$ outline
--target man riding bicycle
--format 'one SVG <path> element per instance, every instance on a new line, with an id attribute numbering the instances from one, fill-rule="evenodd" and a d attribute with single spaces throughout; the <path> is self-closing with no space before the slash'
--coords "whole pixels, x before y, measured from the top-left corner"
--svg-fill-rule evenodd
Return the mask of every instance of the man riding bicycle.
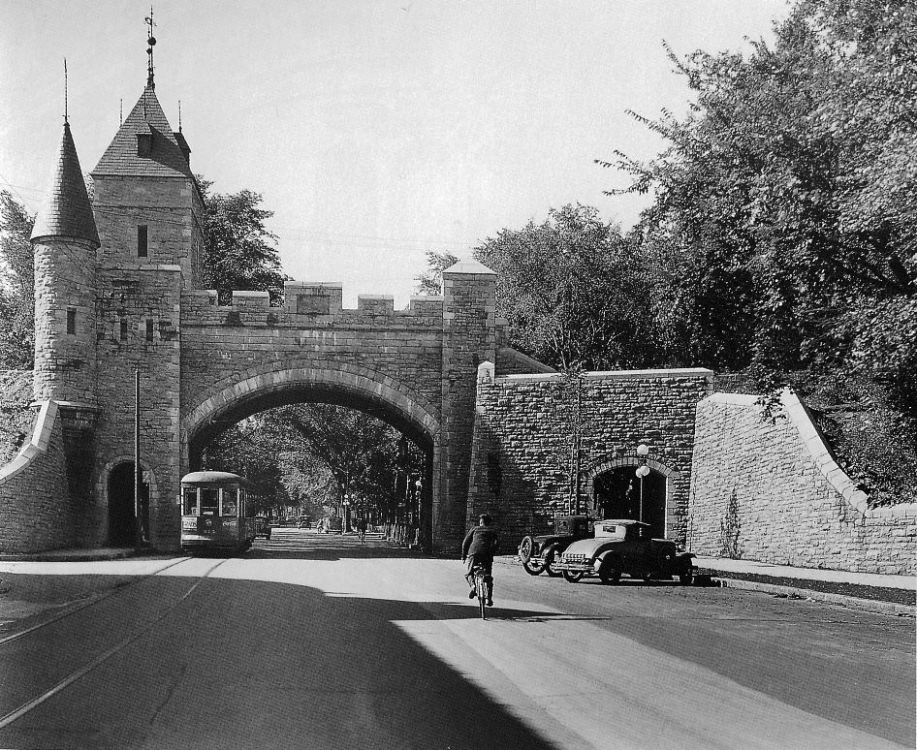
<path id="1" fill-rule="evenodd" d="M 493 558 L 498 546 L 498 536 L 492 525 L 492 518 L 486 514 L 482 514 L 479 518 L 479 525 L 471 529 L 466 536 L 462 545 L 462 562 L 467 561 L 467 572 L 465 577 L 470 587 L 469 598 L 473 600 L 476 596 L 474 576 L 474 569 L 478 566 L 483 567 L 486 576 L 487 592 L 486 605 L 492 606 L 493 579 L 492 574 Z"/>

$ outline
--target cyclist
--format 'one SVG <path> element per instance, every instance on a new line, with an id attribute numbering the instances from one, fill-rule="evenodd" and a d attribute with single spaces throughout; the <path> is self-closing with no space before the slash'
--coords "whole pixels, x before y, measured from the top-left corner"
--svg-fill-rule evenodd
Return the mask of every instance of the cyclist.
<path id="1" fill-rule="evenodd" d="M 470 587 L 469 598 L 473 600 L 476 596 L 474 577 L 474 567 L 480 564 L 484 568 L 486 575 L 487 592 L 486 605 L 492 606 L 493 581 L 492 572 L 493 558 L 498 546 L 498 536 L 492 525 L 492 520 L 490 516 L 482 513 L 479 517 L 479 525 L 470 530 L 463 541 L 462 548 L 462 562 L 467 561 L 467 571 L 465 577 Z"/>

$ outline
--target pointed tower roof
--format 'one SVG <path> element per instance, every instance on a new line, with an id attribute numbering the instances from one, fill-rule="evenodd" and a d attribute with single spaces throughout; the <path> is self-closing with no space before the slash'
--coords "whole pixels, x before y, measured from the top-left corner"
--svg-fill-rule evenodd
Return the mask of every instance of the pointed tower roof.
<path id="1" fill-rule="evenodd" d="M 54 169 L 48 195 L 36 218 L 31 237 L 32 241 L 45 237 L 67 237 L 87 240 L 100 247 L 100 242 L 89 198 L 87 192 L 74 142 L 70 130 L 69 124 L 65 121 L 58 160 Z"/>
<path id="2" fill-rule="evenodd" d="M 139 100 L 123 123 L 92 173 L 96 175 L 164 177 L 193 177 L 188 160 L 160 105 L 152 85 L 148 83 Z"/>

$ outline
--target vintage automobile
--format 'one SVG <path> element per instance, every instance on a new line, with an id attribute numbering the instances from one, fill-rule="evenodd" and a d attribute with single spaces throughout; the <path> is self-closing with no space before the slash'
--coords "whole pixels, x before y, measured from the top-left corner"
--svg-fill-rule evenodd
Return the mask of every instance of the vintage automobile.
<path id="1" fill-rule="evenodd" d="M 694 553 L 678 552 L 672 540 L 651 538 L 651 528 L 649 524 L 627 519 L 610 519 L 595 522 L 593 537 L 577 541 L 569 545 L 553 567 L 561 572 L 567 582 L 575 582 L 587 575 L 597 575 L 604 584 L 617 584 L 622 574 L 626 574 L 632 578 L 653 579 L 670 579 L 676 575 L 684 586 L 691 584 L 694 578 Z"/>
<path id="2" fill-rule="evenodd" d="M 528 574 L 535 575 L 545 572 L 550 576 L 561 575 L 554 568 L 554 563 L 561 553 L 574 541 L 592 537 L 592 521 L 586 516 L 575 515 L 571 516 L 559 516 L 554 519 L 554 534 L 533 536 L 529 535 L 524 537 L 518 546 L 518 556 Z"/>

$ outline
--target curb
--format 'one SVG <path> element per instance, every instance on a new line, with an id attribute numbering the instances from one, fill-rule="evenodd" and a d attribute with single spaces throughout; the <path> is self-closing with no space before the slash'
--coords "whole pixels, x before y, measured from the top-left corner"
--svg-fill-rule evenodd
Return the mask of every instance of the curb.
<path id="1" fill-rule="evenodd" d="M 776 594 L 799 600 L 819 601 L 848 607 L 854 609 L 889 615 L 913 617 L 917 616 L 917 608 L 907 605 L 817 591 L 799 586 L 789 586 L 751 581 L 735 578 L 725 578 L 714 575 L 713 578 L 720 587 L 758 591 L 763 593 Z"/>
<path id="2" fill-rule="evenodd" d="M 53 552 L 22 554 L 9 553 L 0 555 L 0 562 L 89 562 L 115 560 L 149 556 L 149 551 L 124 550 L 100 552 L 96 553 L 90 552 L 74 552 L 70 553 L 64 552 Z"/>

